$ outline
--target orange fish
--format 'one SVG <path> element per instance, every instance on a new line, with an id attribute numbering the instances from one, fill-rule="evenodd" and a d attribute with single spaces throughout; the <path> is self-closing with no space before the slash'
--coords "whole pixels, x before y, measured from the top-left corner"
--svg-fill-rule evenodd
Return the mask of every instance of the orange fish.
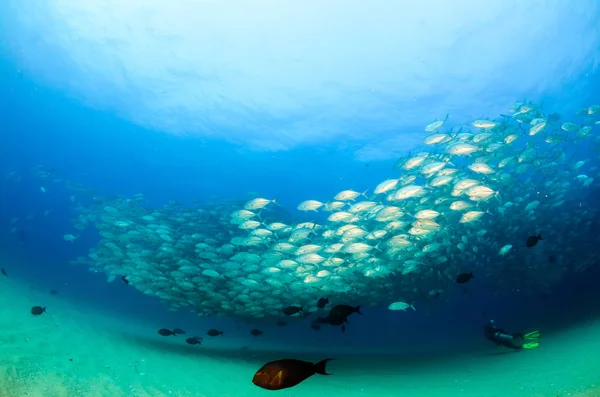
<path id="1" fill-rule="evenodd" d="M 262 366 L 256 373 L 253 378 L 252 382 L 259 387 L 270 390 L 279 390 L 295 386 L 316 373 L 323 375 L 331 375 L 326 372 L 326 363 L 332 359 L 325 359 L 315 364 L 309 362 L 293 359 L 283 359 L 270 362 Z"/>

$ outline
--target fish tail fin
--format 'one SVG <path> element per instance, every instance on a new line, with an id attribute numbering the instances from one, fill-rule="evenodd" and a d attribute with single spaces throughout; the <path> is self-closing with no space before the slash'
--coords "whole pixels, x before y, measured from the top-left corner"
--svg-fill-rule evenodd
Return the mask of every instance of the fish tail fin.
<path id="1" fill-rule="evenodd" d="M 417 311 L 416 310 L 414 306 L 414 302 L 408 307 L 412 308 L 413 311 Z"/>
<path id="2" fill-rule="evenodd" d="M 538 233 L 538 236 L 537 236 L 539 240 L 543 240 L 542 239 L 541 233 Z"/>
<path id="3" fill-rule="evenodd" d="M 499 204 L 503 204 L 503 202 L 502 198 L 500 194 L 500 190 L 498 190 L 495 194 L 496 195 L 494 195 L 497 200 L 501 203 Z"/>
<path id="4" fill-rule="evenodd" d="M 317 363 L 313 366 L 315 373 L 322 375 L 331 375 L 331 374 L 326 372 L 326 365 L 328 361 L 335 360 L 331 358 L 327 358 Z"/>
<path id="5" fill-rule="evenodd" d="M 46 312 L 47 307 L 43 307 L 42 311 L 45 312 Z"/>
<path id="6" fill-rule="evenodd" d="M 360 310 L 360 305 L 357 305 L 355 308 L 356 313 L 361 315 L 363 314 Z"/>
<path id="7" fill-rule="evenodd" d="M 280 207 L 280 204 L 278 202 L 280 195 L 279 193 L 278 195 L 276 195 L 274 199 L 271 200 L 271 203 L 275 204 L 276 206 Z"/>
<path id="8" fill-rule="evenodd" d="M 370 190 L 368 189 L 361 193 L 362 196 L 368 199 L 370 198 L 365 194 Z"/>

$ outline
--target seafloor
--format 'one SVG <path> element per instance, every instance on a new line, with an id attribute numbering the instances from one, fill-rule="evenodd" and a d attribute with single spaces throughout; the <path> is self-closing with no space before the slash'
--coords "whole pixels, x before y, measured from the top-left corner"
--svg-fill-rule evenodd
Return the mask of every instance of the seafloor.
<path id="1" fill-rule="evenodd" d="M 237 346 L 229 350 L 223 345 L 218 349 L 181 344 L 179 340 L 164 338 L 148 330 L 151 326 L 131 323 L 131 319 L 119 319 L 90 307 L 72 304 L 59 296 L 43 295 L 12 279 L 2 277 L 0 284 L 0 397 L 99 397 L 136 396 L 237 397 L 270 395 L 308 397 L 356 396 L 433 397 L 560 397 L 565 396 L 600 397 L 600 321 L 583 324 L 543 339 L 543 346 L 535 351 L 511 353 L 492 346 L 489 350 L 468 353 L 464 356 L 432 359 L 396 358 L 369 356 L 358 358 L 340 358 L 327 366 L 334 375 L 327 377 L 317 375 L 296 387 L 280 391 L 268 391 L 257 388 L 251 382 L 254 372 L 264 363 L 273 359 L 294 356 L 311 360 L 321 360 L 322 354 L 243 351 Z M 53 308 L 40 317 L 30 315 L 30 307 L 40 301 Z"/>

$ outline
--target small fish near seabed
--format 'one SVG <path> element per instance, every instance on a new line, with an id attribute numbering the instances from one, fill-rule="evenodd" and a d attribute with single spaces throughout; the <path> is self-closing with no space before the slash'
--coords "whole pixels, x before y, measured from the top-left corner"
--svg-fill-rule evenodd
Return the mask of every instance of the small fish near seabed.
<path id="1" fill-rule="evenodd" d="M 463 284 L 469 282 L 472 278 L 473 280 L 474 276 L 472 272 L 468 272 L 470 273 L 462 273 L 458 275 L 456 279 L 456 283 L 461 284 Z"/>
<path id="2" fill-rule="evenodd" d="M 318 330 L 317 327 L 313 327 L 314 325 L 323 324 L 328 324 L 334 326 L 341 326 L 342 333 L 346 331 L 345 323 L 348 323 L 348 318 L 351 314 L 356 313 L 361 315 L 363 314 L 360 310 L 360 305 L 356 306 L 344 305 L 335 305 L 330 311 L 327 316 L 321 316 L 314 320 L 311 326 L 312 329 Z"/>
<path id="3" fill-rule="evenodd" d="M 256 337 L 263 335 L 263 331 L 259 329 L 254 329 L 252 330 L 251 330 L 250 334 Z"/>
<path id="4" fill-rule="evenodd" d="M 207 331 L 207 335 L 212 337 L 221 336 L 219 335 L 224 335 L 224 332 L 216 329 L 210 329 Z"/>
<path id="5" fill-rule="evenodd" d="M 46 307 L 37 306 L 33 306 L 31 309 L 31 314 L 35 316 L 38 316 L 46 312 Z"/>
<path id="6" fill-rule="evenodd" d="M 329 299 L 327 298 L 320 298 L 317 303 L 317 307 L 320 309 L 322 309 L 329 304 Z"/>
<path id="7" fill-rule="evenodd" d="M 174 331 L 167 329 L 163 328 L 159 330 L 158 329 L 158 334 L 162 336 L 174 336 L 177 334 L 173 332 Z"/>
<path id="8" fill-rule="evenodd" d="M 192 345 L 199 345 L 202 343 L 203 339 L 204 338 L 198 337 L 192 337 L 187 339 L 186 338 L 186 343 Z"/>
<path id="9" fill-rule="evenodd" d="M 326 375 L 332 375 L 326 372 L 326 363 L 334 359 L 325 359 L 315 364 L 305 361 L 293 359 L 283 359 L 270 362 L 262 366 L 255 374 L 253 378 L 252 383 L 259 387 L 269 390 L 280 390 L 292 387 L 297 385 L 315 374 Z"/>
<path id="10" fill-rule="evenodd" d="M 541 234 L 536 235 L 538 236 L 529 236 L 526 241 L 526 247 L 531 248 L 537 245 L 537 243 L 541 240 L 542 240 Z"/>
<path id="11" fill-rule="evenodd" d="M 292 316 L 298 313 L 303 311 L 303 307 L 297 306 L 290 306 L 283 309 L 283 313 L 288 316 Z"/>
<path id="12" fill-rule="evenodd" d="M 178 328 L 175 328 L 171 331 L 176 335 L 185 334 L 187 333 L 183 330 Z"/>

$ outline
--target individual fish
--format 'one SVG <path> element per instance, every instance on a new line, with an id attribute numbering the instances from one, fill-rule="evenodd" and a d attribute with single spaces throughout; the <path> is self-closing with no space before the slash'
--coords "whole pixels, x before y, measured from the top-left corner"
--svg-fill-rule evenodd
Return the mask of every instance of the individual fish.
<path id="1" fill-rule="evenodd" d="M 328 303 L 329 305 L 329 299 L 327 298 L 320 298 L 317 303 L 317 307 L 321 309 L 323 309 Z"/>
<path id="2" fill-rule="evenodd" d="M 333 318 L 333 317 L 338 318 L 346 318 L 352 314 L 355 313 L 362 315 L 363 314 L 360 310 L 360 305 L 354 307 L 347 305 L 341 304 L 333 307 L 330 311 L 328 317 Z"/>
<path id="3" fill-rule="evenodd" d="M 433 132 L 441 128 L 444 123 L 444 122 L 448 120 L 449 114 L 447 114 L 443 120 L 437 120 L 430 123 L 425 127 L 425 131 L 428 132 Z"/>
<path id="4" fill-rule="evenodd" d="M 356 199 L 359 195 L 365 196 L 367 191 L 362 192 L 362 193 L 351 190 L 345 190 L 338 193 L 334 196 L 334 200 L 339 201 L 352 201 Z"/>
<path id="5" fill-rule="evenodd" d="M 315 200 L 306 200 L 298 205 L 297 209 L 301 211 L 316 211 L 324 205 L 323 203 Z"/>
<path id="6" fill-rule="evenodd" d="M 125 277 L 127 276 L 121 276 L 121 278 L 122 282 L 128 285 L 129 284 L 129 280 Z"/>
<path id="7" fill-rule="evenodd" d="M 65 234 L 63 237 L 64 240 L 71 243 L 75 241 L 79 237 L 72 235 L 74 234 Z"/>
<path id="8" fill-rule="evenodd" d="M 447 134 L 440 133 L 436 133 L 429 136 L 424 139 L 424 143 L 427 145 L 434 145 L 446 143 L 452 139 L 452 136 L 451 136 Z"/>
<path id="9" fill-rule="evenodd" d="M 168 329 L 164 328 L 158 330 L 158 334 L 162 336 L 174 336 L 177 334 L 172 331 Z"/>
<path id="10" fill-rule="evenodd" d="M 4 268 L 0 268 L 0 273 L 6 277 L 8 277 L 8 274 Z"/>
<path id="11" fill-rule="evenodd" d="M 252 329 L 250 333 L 252 335 L 257 337 L 258 336 L 263 335 L 263 331 L 259 329 Z"/>
<path id="12" fill-rule="evenodd" d="M 203 339 L 200 337 L 192 337 L 186 339 L 186 343 L 190 344 L 191 345 L 198 345 L 202 343 Z"/>
<path id="13" fill-rule="evenodd" d="M 377 186 L 374 191 L 375 194 L 381 194 L 386 193 L 395 188 L 397 185 L 399 181 L 398 179 L 389 179 L 382 182 L 378 185 Z"/>
<path id="14" fill-rule="evenodd" d="M 224 332 L 216 329 L 209 329 L 206 334 L 212 337 L 221 336 L 219 335 L 224 335 Z"/>
<path id="15" fill-rule="evenodd" d="M 503 256 L 510 252 L 513 246 L 510 244 L 504 246 L 499 250 L 498 255 Z"/>
<path id="16" fill-rule="evenodd" d="M 46 307 L 37 306 L 33 306 L 31 309 L 31 314 L 37 316 L 42 314 L 46 312 Z"/>
<path id="17" fill-rule="evenodd" d="M 280 390 L 292 387 L 297 385 L 315 374 L 331 375 L 325 371 L 327 362 L 333 359 L 325 359 L 315 364 L 309 362 L 293 359 L 283 359 L 270 362 L 262 366 L 255 374 L 253 378 L 252 383 L 259 387 L 269 390 Z"/>
<path id="18" fill-rule="evenodd" d="M 277 326 L 282 327 L 288 325 L 287 322 L 280 320 L 279 319 L 276 323 Z"/>
<path id="19" fill-rule="evenodd" d="M 178 328 L 175 328 L 171 331 L 176 335 L 185 334 L 187 333 L 183 330 Z"/>
<path id="20" fill-rule="evenodd" d="M 262 198 L 257 198 L 247 202 L 244 206 L 244 209 L 249 211 L 254 210 L 261 209 L 268 205 L 268 204 L 272 203 L 276 204 L 276 199 L 270 200 Z"/>
<path id="21" fill-rule="evenodd" d="M 58 291 L 54 289 L 51 289 L 50 292 L 51 295 L 58 295 Z"/>
<path id="22" fill-rule="evenodd" d="M 529 236 L 526 241 L 526 246 L 530 248 L 536 246 L 539 241 L 542 240 L 541 234 L 536 235 L 538 236 Z"/>
<path id="23" fill-rule="evenodd" d="M 414 312 L 415 311 L 416 311 L 414 304 L 410 304 L 400 301 L 392 303 L 388 306 L 388 310 L 395 311 L 405 311 L 409 308 L 412 308 Z"/>
<path id="24" fill-rule="evenodd" d="M 290 306 L 283 309 L 283 313 L 288 316 L 291 316 L 303 311 L 303 307 L 297 306 Z"/>
<path id="25" fill-rule="evenodd" d="M 496 122 L 490 120 L 486 120 L 480 119 L 481 120 L 476 120 L 472 122 L 472 125 L 477 128 L 484 129 L 489 129 L 497 127 L 499 124 Z"/>
<path id="26" fill-rule="evenodd" d="M 456 279 L 456 283 L 461 284 L 463 284 L 469 282 L 474 276 L 472 272 L 468 273 L 462 273 L 458 275 Z"/>

